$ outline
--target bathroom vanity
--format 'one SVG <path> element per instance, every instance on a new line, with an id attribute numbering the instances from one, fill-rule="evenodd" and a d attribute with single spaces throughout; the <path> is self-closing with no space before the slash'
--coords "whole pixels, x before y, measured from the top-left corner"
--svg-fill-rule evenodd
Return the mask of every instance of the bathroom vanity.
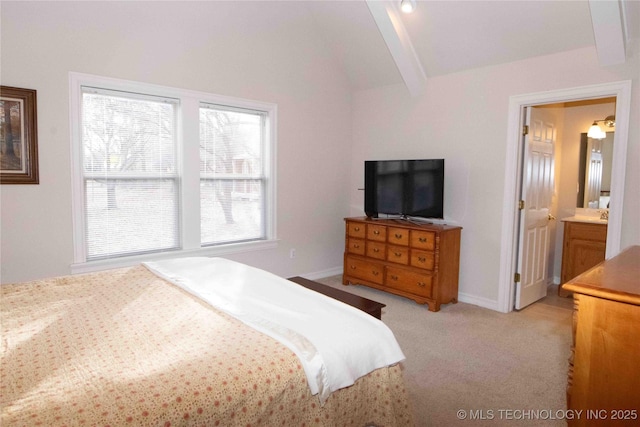
<path id="1" fill-rule="evenodd" d="M 564 226 L 564 231 L 562 253 L 561 276 L 561 283 L 565 283 L 596 265 L 605 260 L 607 229 L 607 221 L 598 217 L 576 216 L 562 219 Z M 569 293 L 560 286 L 559 291 L 559 296 L 567 296 Z"/>

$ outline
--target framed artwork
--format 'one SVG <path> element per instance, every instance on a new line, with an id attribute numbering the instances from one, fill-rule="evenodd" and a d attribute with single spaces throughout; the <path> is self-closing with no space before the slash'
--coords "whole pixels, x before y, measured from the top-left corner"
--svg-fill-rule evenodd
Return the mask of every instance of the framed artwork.
<path id="1" fill-rule="evenodd" d="M 26 89 L 4 86 L 0 86 L 0 184 L 38 184 L 37 120 L 36 90 Z"/>

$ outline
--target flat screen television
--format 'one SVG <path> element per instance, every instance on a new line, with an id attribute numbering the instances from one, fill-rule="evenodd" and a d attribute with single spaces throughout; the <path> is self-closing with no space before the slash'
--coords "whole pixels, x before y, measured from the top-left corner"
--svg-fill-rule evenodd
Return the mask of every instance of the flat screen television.
<path id="1" fill-rule="evenodd" d="M 405 218 L 411 217 L 440 219 L 444 218 L 443 212 L 444 192 L 444 159 L 421 159 L 419 160 L 393 160 L 365 161 L 365 212 L 368 217 L 377 218 L 379 214 L 398 216 Z"/>

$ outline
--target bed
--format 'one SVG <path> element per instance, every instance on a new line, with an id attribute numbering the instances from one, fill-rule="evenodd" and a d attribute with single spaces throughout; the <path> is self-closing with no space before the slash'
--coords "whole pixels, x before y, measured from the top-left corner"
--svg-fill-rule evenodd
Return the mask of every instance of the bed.
<path id="1" fill-rule="evenodd" d="M 1 330 L 0 401 L 2 426 L 109 426 L 134 425 L 172 426 L 340 426 L 409 426 L 414 424 L 400 361 L 404 357 L 395 344 L 367 334 L 386 335 L 384 324 L 365 313 L 266 272 L 223 259 L 189 258 L 107 271 L 1 286 Z M 327 348 L 329 340 L 315 338 L 313 329 L 333 339 L 336 323 L 348 332 L 344 338 L 336 338 L 334 348 Z M 296 323 L 312 325 L 309 337 L 298 334 Z M 210 288 L 223 288 L 221 297 Z M 309 309 L 302 304 L 310 297 Z M 247 298 L 247 291 L 259 294 Z M 369 343 L 380 339 L 382 345 Z"/>

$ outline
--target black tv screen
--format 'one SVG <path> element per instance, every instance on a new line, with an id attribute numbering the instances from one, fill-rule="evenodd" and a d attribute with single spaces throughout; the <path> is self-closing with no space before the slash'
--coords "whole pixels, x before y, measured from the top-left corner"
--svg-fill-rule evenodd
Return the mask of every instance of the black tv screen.
<path id="1" fill-rule="evenodd" d="M 404 217 L 444 218 L 443 211 L 444 187 L 444 159 L 423 159 L 421 160 L 397 160 L 365 161 L 365 212 L 368 217 L 378 218 L 378 214 L 397 215 Z"/>

